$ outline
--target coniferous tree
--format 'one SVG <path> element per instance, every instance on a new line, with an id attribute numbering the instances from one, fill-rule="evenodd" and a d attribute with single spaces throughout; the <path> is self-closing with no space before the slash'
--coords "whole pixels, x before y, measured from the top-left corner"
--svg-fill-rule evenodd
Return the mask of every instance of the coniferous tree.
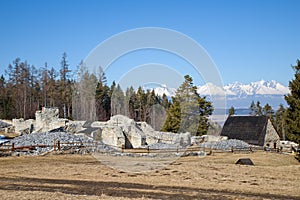
<path id="1" fill-rule="evenodd" d="M 285 135 L 286 117 L 285 118 L 286 114 L 286 110 L 282 104 L 280 104 L 280 106 L 276 112 L 275 114 L 275 118 L 274 121 L 275 127 L 277 131 L 277 132 L 284 141 L 286 139 Z"/>
<path id="2" fill-rule="evenodd" d="M 58 96 L 60 96 L 60 92 L 58 88 L 59 88 L 58 81 L 57 82 L 58 73 L 53 66 L 48 72 L 49 74 L 49 78 L 47 86 L 48 90 L 49 106 L 52 107 L 59 107 L 59 103 L 57 99 Z"/>
<path id="3" fill-rule="evenodd" d="M 255 101 L 252 101 L 250 107 L 250 113 L 249 114 L 253 116 L 257 115 L 256 114 L 256 106 L 254 102 Z"/>
<path id="4" fill-rule="evenodd" d="M 164 93 L 162 96 L 162 105 L 166 110 L 170 107 L 170 103 L 166 94 Z"/>
<path id="5" fill-rule="evenodd" d="M 125 116 L 126 116 L 132 119 L 134 119 L 134 105 L 132 101 L 132 94 L 133 96 L 135 92 L 133 87 L 131 85 L 131 87 L 126 89 L 124 100 L 124 102 Z"/>
<path id="6" fill-rule="evenodd" d="M 206 133 L 209 127 L 208 120 L 208 116 L 212 113 L 213 109 L 211 103 L 205 100 L 205 98 L 201 98 L 197 92 L 197 88 L 193 84 L 192 79 L 189 75 L 185 75 L 185 80 L 177 90 L 175 97 L 172 98 L 172 103 L 167 113 L 168 113 L 167 118 L 163 127 L 163 131 L 180 132 L 189 132 L 194 135 L 201 135 Z"/>
<path id="7" fill-rule="evenodd" d="M 111 113 L 111 104 L 110 93 L 110 89 L 107 85 L 107 80 L 104 72 L 102 68 L 100 66 L 99 68 L 99 75 L 98 82 L 96 88 L 96 92 L 95 96 L 96 100 L 96 113 L 99 121 L 106 121 L 110 119 Z"/>
<path id="8" fill-rule="evenodd" d="M 9 90 L 7 88 L 7 84 L 4 76 L 2 75 L 1 74 L 0 81 L 0 118 L 3 119 L 8 119 L 12 118 L 12 114 L 11 110 L 12 106 L 12 102 L 9 96 Z"/>
<path id="9" fill-rule="evenodd" d="M 177 98 L 173 97 L 172 98 L 172 102 L 170 106 L 168 111 L 167 112 L 167 117 L 165 122 L 162 128 L 162 131 L 164 131 L 176 133 L 179 131 L 181 122 L 181 112 L 180 103 Z"/>
<path id="10" fill-rule="evenodd" d="M 42 97 L 43 106 L 45 107 L 49 106 L 49 96 L 48 98 L 49 92 L 48 86 L 49 76 L 47 61 L 42 69 L 41 67 L 40 74 L 40 79 L 42 94 L 41 99 Z"/>
<path id="11" fill-rule="evenodd" d="M 125 115 L 125 108 L 124 102 L 125 104 L 125 98 L 123 90 L 122 90 L 120 85 L 119 84 L 116 86 L 114 86 L 113 92 L 114 91 L 111 95 L 111 115 L 116 115 L 118 114 Z M 113 85 L 115 85 L 115 83 L 113 81 Z M 112 86 L 111 88 L 112 91 Z"/>
<path id="12" fill-rule="evenodd" d="M 267 116 L 272 122 L 273 120 L 274 111 L 271 106 L 267 103 L 262 109 L 262 115 Z"/>
<path id="13" fill-rule="evenodd" d="M 252 101 L 250 107 L 250 112 L 249 114 L 253 116 L 262 116 L 263 113 L 262 108 L 260 104 L 260 101 L 257 101 L 255 105 L 254 101 Z"/>
<path id="14" fill-rule="evenodd" d="M 135 120 L 138 121 L 145 121 L 146 115 L 146 111 L 145 107 L 147 100 L 147 98 L 145 92 L 142 88 L 141 85 L 136 92 L 136 96 L 137 100 L 135 104 L 136 116 Z"/>
<path id="15" fill-rule="evenodd" d="M 289 82 L 289 84 L 290 94 L 286 95 L 285 97 L 286 103 L 287 101 L 288 107 L 286 113 L 286 135 L 288 139 L 294 141 L 298 143 L 300 143 L 300 60 L 297 60 L 297 64 L 294 66 L 292 66 L 295 72 L 294 79 Z"/>
<path id="16" fill-rule="evenodd" d="M 61 102 L 60 103 L 60 107 L 59 107 L 63 114 L 62 116 L 65 118 L 71 118 L 71 114 L 72 94 L 72 82 L 69 77 L 70 77 L 70 74 L 71 70 L 69 70 L 69 65 L 67 61 L 67 54 L 64 52 L 62 56 L 61 62 L 60 75 L 59 89 L 60 93 L 60 98 Z"/>
<path id="17" fill-rule="evenodd" d="M 256 106 L 256 116 L 262 116 L 262 108 L 260 104 L 260 101 L 257 101 Z"/>
<path id="18" fill-rule="evenodd" d="M 231 116 L 235 115 L 235 110 L 233 106 L 231 106 L 231 108 L 229 110 L 229 116 Z"/>

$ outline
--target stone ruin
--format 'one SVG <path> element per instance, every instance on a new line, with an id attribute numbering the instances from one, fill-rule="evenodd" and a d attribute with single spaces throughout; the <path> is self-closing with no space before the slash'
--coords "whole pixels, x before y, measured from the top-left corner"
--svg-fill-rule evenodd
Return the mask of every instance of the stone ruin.
<path id="1" fill-rule="evenodd" d="M 156 131 L 149 125 L 145 122 L 135 122 L 134 120 L 122 115 L 118 115 L 112 116 L 110 120 L 103 122 L 97 121 L 93 122 L 83 121 L 70 121 L 66 119 L 59 118 L 59 112 L 58 108 L 47 108 L 43 107 L 41 111 L 36 111 L 35 115 L 36 119 L 32 119 L 26 120 L 22 119 L 13 119 L 12 124 L 14 131 L 20 135 L 34 133 L 59 131 L 63 131 L 75 134 L 83 134 L 92 138 L 95 140 L 116 148 L 140 148 L 153 145 L 156 147 L 169 145 L 179 147 L 185 147 L 191 144 L 191 137 L 190 133 L 182 133 L 178 134 Z"/>
<path id="2" fill-rule="evenodd" d="M 14 128 L 15 133 L 22 135 L 22 134 L 26 134 L 38 132 L 46 132 L 52 130 L 58 129 L 62 127 L 65 127 L 68 120 L 66 119 L 59 118 L 59 109 L 57 108 L 49 108 L 43 107 L 41 111 L 36 111 L 35 115 L 36 119 L 32 119 L 24 120 L 23 118 L 17 119 L 13 119 L 12 121 L 12 125 Z"/>
<path id="3" fill-rule="evenodd" d="M 116 115 L 112 116 L 110 120 L 106 122 L 93 122 L 88 128 L 94 132 L 91 132 L 91 136 L 100 140 L 104 143 L 111 146 L 121 148 L 138 148 L 146 146 L 150 146 L 154 144 L 175 144 L 179 147 L 184 147 L 190 145 L 191 137 L 190 133 L 184 133 L 178 134 L 156 131 L 149 125 L 145 122 L 135 122 L 134 120 L 122 115 Z"/>

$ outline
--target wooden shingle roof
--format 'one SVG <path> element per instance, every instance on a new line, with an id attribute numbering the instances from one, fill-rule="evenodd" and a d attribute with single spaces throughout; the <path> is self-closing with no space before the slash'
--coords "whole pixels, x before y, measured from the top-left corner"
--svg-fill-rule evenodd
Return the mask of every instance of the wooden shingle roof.
<path id="1" fill-rule="evenodd" d="M 264 145 L 264 139 L 265 137 L 268 120 L 269 119 L 265 116 L 232 116 L 228 117 L 223 127 L 221 134 L 221 136 L 227 136 L 229 140 L 230 139 L 237 139 L 242 140 L 250 144 L 262 146 Z"/>

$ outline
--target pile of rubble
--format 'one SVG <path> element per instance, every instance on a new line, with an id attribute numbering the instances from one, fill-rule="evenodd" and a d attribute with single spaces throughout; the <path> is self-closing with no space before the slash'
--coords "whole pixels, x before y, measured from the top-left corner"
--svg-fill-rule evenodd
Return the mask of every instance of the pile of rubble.
<path id="1" fill-rule="evenodd" d="M 59 141 L 62 145 L 61 144 L 62 149 L 60 150 L 68 150 L 70 146 L 71 145 L 63 145 L 63 143 L 68 143 L 72 144 L 72 147 L 77 146 L 79 147 L 84 145 L 86 143 L 93 143 L 93 140 L 83 135 L 76 135 L 64 132 L 44 132 L 40 133 L 35 133 L 27 134 L 17 137 L 13 139 L 9 142 L 10 145 L 14 144 L 14 146 L 17 150 L 18 147 L 27 147 L 32 149 L 29 151 L 25 151 L 22 153 L 29 155 L 39 155 L 53 150 L 54 146 L 54 141 L 58 142 Z"/>
<path id="2" fill-rule="evenodd" d="M 214 142 L 208 142 L 202 143 L 198 146 L 202 147 L 214 149 L 227 150 L 234 148 L 235 149 L 249 149 L 250 147 L 251 146 L 247 143 L 243 141 L 235 139 L 228 139 L 230 140 L 225 140 Z"/>

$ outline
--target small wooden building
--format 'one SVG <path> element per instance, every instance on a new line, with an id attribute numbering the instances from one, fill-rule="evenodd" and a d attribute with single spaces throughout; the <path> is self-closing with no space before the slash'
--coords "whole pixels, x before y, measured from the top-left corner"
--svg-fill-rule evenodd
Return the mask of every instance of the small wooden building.
<path id="1" fill-rule="evenodd" d="M 242 140 L 250 144 L 264 147 L 275 148 L 273 149 L 279 148 L 280 142 L 280 138 L 268 117 L 264 116 L 231 116 L 227 118 L 222 130 L 221 136 L 226 136 L 230 139 L 237 139 Z"/>

